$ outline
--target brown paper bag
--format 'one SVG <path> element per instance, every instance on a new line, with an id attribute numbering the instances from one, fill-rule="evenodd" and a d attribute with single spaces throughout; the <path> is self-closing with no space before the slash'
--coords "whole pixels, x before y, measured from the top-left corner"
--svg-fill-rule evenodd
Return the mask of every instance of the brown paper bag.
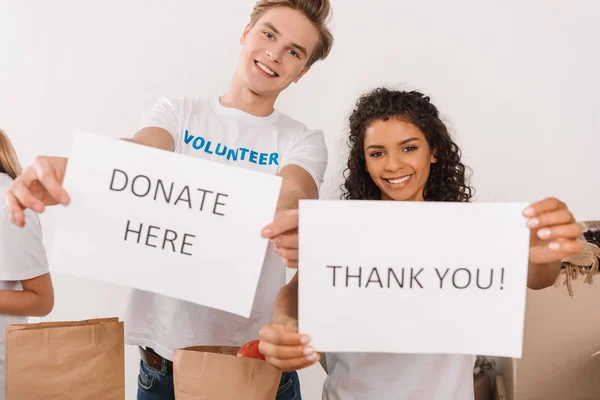
<path id="1" fill-rule="evenodd" d="M 275 400 L 282 373 L 281 371 L 265 361 L 236 356 L 239 347 L 211 346 L 197 346 L 174 350 L 173 356 L 174 384 L 176 400 L 214 400 L 233 399 L 256 400 Z"/>
<path id="2" fill-rule="evenodd" d="M 85 399 L 102 400 L 125 400 L 124 363 L 124 339 L 123 322 L 119 322 L 117 317 L 79 321 L 51 322 L 31 324 L 9 325 L 6 329 L 5 391 L 6 400 L 81 400 Z"/>

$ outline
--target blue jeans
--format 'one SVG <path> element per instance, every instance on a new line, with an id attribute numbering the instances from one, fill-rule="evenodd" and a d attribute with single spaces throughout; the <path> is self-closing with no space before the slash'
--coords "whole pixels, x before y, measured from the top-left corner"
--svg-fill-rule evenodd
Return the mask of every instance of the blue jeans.
<path id="1" fill-rule="evenodd" d="M 140 359 L 140 369 L 138 377 L 138 385 L 137 400 L 175 400 L 174 391 L 173 375 L 167 371 L 166 365 L 162 366 L 161 371 L 149 366 Z M 301 400 L 300 386 L 298 374 L 295 372 L 283 372 L 276 398 L 275 400 Z"/>

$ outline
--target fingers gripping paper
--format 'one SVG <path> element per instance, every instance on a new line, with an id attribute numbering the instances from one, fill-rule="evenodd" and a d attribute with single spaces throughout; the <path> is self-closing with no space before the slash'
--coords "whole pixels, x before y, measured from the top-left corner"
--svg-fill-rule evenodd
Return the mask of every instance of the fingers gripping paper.
<path id="1" fill-rule="evenodd" d="M 123 400 L 125 396 L 124 367 L 124 340 L 123 323 L 115 318 L 67 322 L 53 322 L 7 326 L 6 333 L 5 395 L 7 400 L 33 400 L 42 399 L 65 400 L 86 399 Z"/>
<path id="2" fill-rule="evenodd" d="M 256 400 L 275 400 L 281 377 L 281 371 L 265 361 L 236 356 L 238 347 L 215 346 L 201 346 L 175 350 L 173 363 L 174 375 L 175 396 L 177 400 L 212 400 L 233 399 Z"/>

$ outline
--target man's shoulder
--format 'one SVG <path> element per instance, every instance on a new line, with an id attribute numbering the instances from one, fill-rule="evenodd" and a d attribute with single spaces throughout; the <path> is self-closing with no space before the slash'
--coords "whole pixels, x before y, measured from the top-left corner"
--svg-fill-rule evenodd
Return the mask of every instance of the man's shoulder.
<path id="1" fill-rule="evenodd" d="M 181 95 L 179 96 L 160 96 L 158 99 L 158 103 L 167 103 L 180 108 L 197 106 L 198 105 L 202 105 L 210 103 L 211 98 L 207 96 L 189 96 Z"/>
<path id="2" fill-rule="evenodd" d="M 318 128 L 310 127 L 305 123 L 285 113 L 279 112 L 280 116 L 277 121 L 277 122 L 281 129 L 280 132 L 291 136 L 297 136 L 304 137 L 314 135 L 321 135 L 323 134 L 322 130 Z"/>
<path id="3" fill-rule="evenodd" d="M 210 101 L 211 101 L 210 97 L 204 96 L 165 96 L 167 95 L 158 97 L 154 104 L 147 113 L 146 115 L 153 116 L 157 115 L 162 116 L 168 116 L 179 119 L 186 119 L 191 116 L 197 116 L 208 112 L 211 108 Z"/>

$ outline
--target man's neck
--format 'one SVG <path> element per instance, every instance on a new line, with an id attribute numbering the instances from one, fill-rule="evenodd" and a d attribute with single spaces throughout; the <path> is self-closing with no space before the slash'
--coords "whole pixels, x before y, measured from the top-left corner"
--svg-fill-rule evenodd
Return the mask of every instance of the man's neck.
<path id="1" fill-rule="evenodd" d="M 226 93 L 219 97 L 220 103 L 225 107 L 238 109 L 258 117 L 266 117 L 272 114 L 274 110 L 274 105 L 276 98 L 261 96 L 249 90 L 246 86 L 242 84 L 236 76 L 231 83 Z"/>

